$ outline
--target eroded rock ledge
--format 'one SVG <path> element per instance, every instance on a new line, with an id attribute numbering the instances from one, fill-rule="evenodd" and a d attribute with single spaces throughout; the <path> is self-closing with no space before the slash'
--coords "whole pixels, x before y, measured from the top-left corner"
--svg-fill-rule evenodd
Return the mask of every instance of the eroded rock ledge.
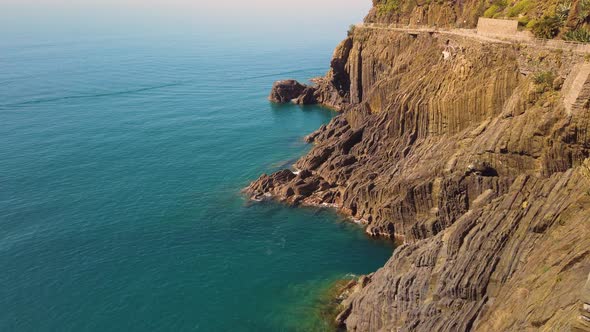
<path id="1" fill-rule="evenodd" d="M 287 203 L 332 206 L 366 224 L 367 233 L 377 236 L 395 237 L 404 241 L 384 267 L 362 281 L 344 302 L 338 322 L 350 331 L 501 331 L 585 329 L 583 292 L 590 268 L 590 138 L 590 109 L 586 103 L 567 113 L 561 101 L 572 80 L 572 68 L 585 61 L 582 56 L 503 44 L 488 44 L 458 36 L 412 35 L 396 32 L 358 29 L 336 49 L 329 73 L 312 88 L 315 101 L 341 110 L 342 114 L 306 138 L 315 147 L 297 162 L 294 169 L 261 176 L 245 190 L 253 197 L 270 197 Z M 451 57 L 442 57 L 442 51 L 450 52 Z"/>

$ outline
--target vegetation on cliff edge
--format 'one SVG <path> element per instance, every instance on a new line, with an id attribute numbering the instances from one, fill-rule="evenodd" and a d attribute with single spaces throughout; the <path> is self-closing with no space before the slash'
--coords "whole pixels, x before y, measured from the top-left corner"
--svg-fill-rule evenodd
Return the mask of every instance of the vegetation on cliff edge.
<path id="1" fill-rule="evenodd" d="M 582 42 L 590 42 L 590 0 L 466 0 L 459 2 L 452 0 L 374 0 L 375 6 L 373 16 L 369 15 L 368 20 L 374 19 L 381 22 L 400 23 L 411 21 L 426 24 L 443 26 L 474 27 L 479 17 L 518 20 L 520 28 L 531 30 L 538 38 L 558 38 Z"/>

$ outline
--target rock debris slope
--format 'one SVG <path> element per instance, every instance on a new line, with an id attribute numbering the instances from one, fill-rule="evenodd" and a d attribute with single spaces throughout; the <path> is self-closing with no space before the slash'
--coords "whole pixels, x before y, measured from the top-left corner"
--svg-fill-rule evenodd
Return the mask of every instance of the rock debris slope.
<path id="1" fill-rule="evenodd" d="M 338 324 L 351 331 L 544 331 L 589 330 L 589 314 L 587 278 L 590 271 L 590 184 L 589 137 L 590 113 L 587 103 L 577 103 L 570 112 L 565 110 L 563 98 L 577 69 L 585 60 L 583 55 L 507 44 L 491 44 L 464 37 L 358 29 L 336 48 L 329 73 L 312 87 L 295 85 L 301 94 L 285 98 L 303 103 L 321 103 L 343 112 L 332 121 L 307 137 L 314 149 L 295 164 L 296 171 L 284 170 L 258 178 L 245 191 L 256 199 L 268 197 L 291 204 L 332 206 L 366 225 L 367 234 L 395 238 L 402 243 L 385 266 L 359 283 L 342 303 Z M 282 100 L 275 88 L 271 96 Z"/>

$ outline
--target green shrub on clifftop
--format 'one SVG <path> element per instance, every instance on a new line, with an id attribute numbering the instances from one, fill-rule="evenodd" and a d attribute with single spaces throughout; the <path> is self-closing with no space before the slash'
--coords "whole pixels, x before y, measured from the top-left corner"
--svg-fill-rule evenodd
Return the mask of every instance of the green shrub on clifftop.
<path id="1" fill-rule="evenodd" d="M 571 9 L 572 4 L 569 2 L 565 3 L 562 3 L 557 6 L 555 12 L 557 17 L 562 21 L 566 21 L 569 15 L 569 13 Z"/>
<path id="2" fill-rule="evenodd" d="M 353 35 L 356 28 L 356 25 L 352 24 L 351 24 L 348 29 L 347 34 L 349 37 Z"/>
<path id="3" fill-rule="evenodd" d="M 486 18 L 493 18 L 496 14 L 497 13 L 501 11 L 501 8 L 497 5 L 494 4 L 485 11 L 483 16 Z"/>
<path id="4" fill-rule="evenodd" d="M 518 23 L 520 27 L 528 27 L 531 21 L 529 17 L 527 16 L 523 16 L 518 18 Z"/>
<path id="5" fill-rule="evenodd" d="M 567 32 L 564 37 L 565 40 L 588 43 L 589 41 L 590 43 L 590 31 L 584 28 L 578 28 L 578 29 L 570 31 Z"/>
<path id="6" fill-rule="evenodd" d="M 537 92 L 541 93 L 552 89 L 554 80 L 555 80 L 555 76 L 552 72 L 548 71 L 540 71 L 542 72 L 538 72 L 532 77 L 533 81 L 537 87 Z"/>
<path id="7" fill-rule="evenodd" d="M 582 20 L 587 20 L 588 16 L 590 16 L 590 0 L 581 0 L 578 5 L 578 17 Z"/>
<path id="8" fill-rule="evenodd" d="M 483 16 L 487 18 L 493 18 L 501 14 L 504 10 L 508 4 L 506 0 L 496 0 L 494 1 L 493 1 L 490 7 L 484 12 Z"/>
<path id="9" fill-rule="evenodd" d="M 387 0 L 382 3 L 378 5 L 378 11 L 380 15 L 384 15 L 391 12 L 397 12 L 400 8 L 400 0 Z"/>
<path id="10" fill-rule="evenodd" d="M 532 27 L 532 31 L 535 36 L 539 38 L 551 39 L 555 37 L 559 32 L 563 24 L 561 20 L 556 16 L 544 16 L 543 18 L 535 22 Z"/>
<path id="11" fill-rule="evenodd" d="M 514 6 L 508 9 L 507 14 L 508 17 L 515 17 L 519 15 L 528 11 L 534 7 L 535 3 L 531 0 L 521 0 L 514 4 Z"/>

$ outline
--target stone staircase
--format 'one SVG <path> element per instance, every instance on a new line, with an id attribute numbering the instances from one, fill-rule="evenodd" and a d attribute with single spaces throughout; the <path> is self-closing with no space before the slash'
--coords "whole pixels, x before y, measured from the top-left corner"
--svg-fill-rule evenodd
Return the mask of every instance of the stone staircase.
<path id="1" fill-rule="evenodd" d="M 590 274 L 584 289 L 582 291 L 581 301 L 582 303 L 579 311 L 580 313 L 579 318 L 578 316 L 578 321 L 573 324 L 571 331 L 574 332 L 586 332 L 590 331 Z"/>
<path id="2" fill-rule="evenodd" d="M 577 65 L 573 68 L 564 85 L 564 105 L 568 113 L 571 114 L 573 110 L 578 110 L 584 108 L 590 99 L 590 84 L 589 80 L 590 72 L 590 63 L 583 63 Z"/>

